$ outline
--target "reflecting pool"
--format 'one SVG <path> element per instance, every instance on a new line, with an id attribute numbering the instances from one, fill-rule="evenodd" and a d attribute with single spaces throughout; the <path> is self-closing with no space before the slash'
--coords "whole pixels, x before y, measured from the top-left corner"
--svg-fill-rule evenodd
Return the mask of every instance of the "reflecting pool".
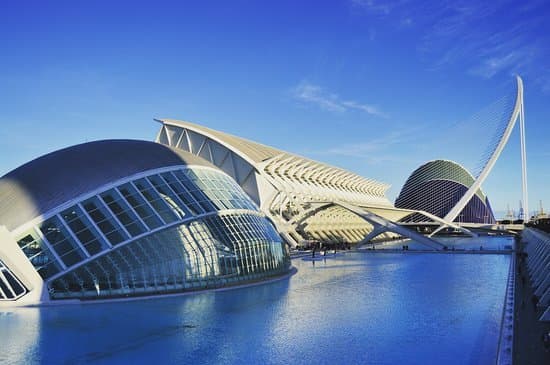
<path id="1" fill-rule="evenodd" d="M 439 236 L 435 239 L 442 244 L 447 246 L 448 250 L 467 251 L 511 251 L 514 247 L 514 237 L 510 235 L 505 235 L 501 236 L 489 236 L 469 237 L 461 236 L 457 237 L 447 236 L 449 237 Z M 387 249 L 394 250 L 396 249 L 401 250 L 403 245 L 408 245 L 410 250 L 418 250 L 425 251 L 433 249 L 420 243 L 410 240 L 399 240 L 395 241 L 388 241 L 382 244 L 376 244 L 376 250 Z"/>
<path id="2" fill-rule="evenodd" d="M 251 287 L 174 297 L 103 304 L 68 305 L 53 307 L 12 309 L 0 311 L 1 364 L 78 364 L 83 363 L 112 364 L 118 363 L 169 364 L 293 364 L 298 363 L 343 364 L 487 364 L 495 360 L 510 255 L 437 254 L 423 253 L 354 253 L 350 252 L 314 262 L 299 258 L 292 261 L 298 272 L 292 277 Z"/>

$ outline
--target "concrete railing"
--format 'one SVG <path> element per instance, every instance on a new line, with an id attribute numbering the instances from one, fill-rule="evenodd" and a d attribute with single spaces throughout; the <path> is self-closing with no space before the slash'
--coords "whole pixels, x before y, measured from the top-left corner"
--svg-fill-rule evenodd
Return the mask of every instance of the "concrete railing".
<path id="1" fill-rule="evenodd" d="M 514 325 L 514 313 L 515 289 L 516 253 L 512 253 L 507 282 L 506 293 L 504 301 L 498 347 L 498 351 L 496 365 L 511 365 L 513 361 Z"/>
<path id="2" fill-rule="evenodd" d="M 527 268 L 530 281 L 537 299 L 538 299 L 537 306 L 543 308 L 546 314 L 550 305 L 550 235 L 542 231 L 531 228 L 523 230 L 522 239 L 525 244 L 524 252 L 527 252 Z M 540 320 L 549 320 L 543 313 Z"/>

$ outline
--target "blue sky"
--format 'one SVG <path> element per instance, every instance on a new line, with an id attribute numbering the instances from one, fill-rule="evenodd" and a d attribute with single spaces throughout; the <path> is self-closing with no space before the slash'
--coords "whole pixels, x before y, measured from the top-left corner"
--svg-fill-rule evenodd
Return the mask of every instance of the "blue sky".
<path id="1" fill-rule="evenodd" d="M 430 138 L 431 131 L 445 131 L 515 89 L 514 74 L 519 73 L 524 79 L 530 199 L 531 208 L 538 206 L 539 198 L 550 209 L 549 169 L 550 62 L 550 5 L 544 1 L 492 1 L 482 5 L 477 1 L 390 1 L 350 0 L 346 1 L 256 1 L 114 2 L 7 1 L 0 3 L 0 99 L 0 175 L 44 153 L 81 142 L 107 138 L 153 139 L 159 127 L 151 119 L 165 117 L 192 121 L 348 169 L 362 175 L 392 184 L 388 195 L 393 201 L 408 175 L 423 162 L 445 153 L 445 147 Z M 484 187 L 496 211 L 504 210 L 509 203 L 515 209 L 521 197 L 519 142 L 517 129 Z M 456 138 L 447 147 L 466 151 L 480 147 L 470 138 Z"/>

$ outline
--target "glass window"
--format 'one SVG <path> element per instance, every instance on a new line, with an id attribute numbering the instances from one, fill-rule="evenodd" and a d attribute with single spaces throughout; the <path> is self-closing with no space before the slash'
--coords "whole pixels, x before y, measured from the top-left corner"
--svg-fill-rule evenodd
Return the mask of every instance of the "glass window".
<path id="1" fill-rule="evenodd" d="M 84 214 L 78 206 L 74 206 L 59 214 L 62 218 L 91 256 L 94 255 L 109 247 L 106 243 L 101 240 L 100 236 Z"/>
<path id="2" fill-rule="evenodd" d="M 151 230 L 160 227 L 163 223 L 156 214 L 142 197 L 131 184 L 125 184 L 117 188 L 128 203 L 140 217 Z"/>
<path id="3" fill-rule="evenodd" d="M 197 202 L 193 197 L 171 172 L 161 173 L 162 177 L 177 195 L 183 203 L 185 203 L 188 209 L 195 215 L 204 213 L 203 209 Z"/>
<path id="4" fill-rule="evenodd" d="M 142 295 L 147 292 L 155 293 L 205 287 L 213 283 L 224 284 L 228 282 L 253 279 L 285 270 L 288 266 L 288 254 L 284 252 L 280 239 L 273 241 L 269 240 L 271 226 L 261 216 L 253 214 L 226 214 L 222 216 L 210 216 L 203 221 L 199 220 L 156 232 L 136 240 L 127 245 L 117 247 L 100 257 L 62 276 L 49 284 L 52 298 L 85 297 L 102 297 L 136 295 Z M 34 240 L 31 237 L 21 241 L 23 247 Z"/>
<path id="5" fill-rule="evenodd" d="M 19 246 L 43 279 L 46 279 L 56 274 L 60 271 L 60 266 L 54 256 L 49 250 L 48 248 L 36 233 L 32 232 L 25 235 L 17 241 Z"/>
<path id="6" fill-rule="evenodd" d="M 125 233 L 107 210 L 98 199 L 96 196 L 83 202 L 82 205 L 88 214 L 112 245 L 118 244 L 128 238 Z"/>
<path id="7" fill-rule="evenodd" d="M 191 181 L 187 175 L 191 173 L 192 174 L 191 170 L 187 169 L 184 174 L 181 170 L 172 172 L 178 179 L 201 206 L 205 212 L 211 212 L 217 210 L 208 197 L 201 189 L 201 188 L 196 185 L 195 181 Z"/>
<path id="8" fill-rule="evenodd" d="M 55 216 L 43 222 L 40 226 L 40 230 L 50 244 L 52 248 L 57 254 L 66 266 L 71 266 L 81 261 L 86 257 L 78 245 L 65 228 L 57 216 Z"/>
<path id="9" fill-rule="evenodd" d="M 241 187 L 232 179 L 225 175 L 219 172 L 212 171 L 205 169 L 196 169 L 191 172 L 188 172 L 189 177 L 194 180 L 196 184 L 200 185 L 205 191 L 208 196 L 214 201 L 220 204 L 220 209 L 248 209 L 257 211 L 258 209 L 249 197 L 243 192 Z"/>
<path id="10" fill-rule="evenodd" d="M 231 207 L 224 204 L 220 198 L 222 198 L 220 195 L 218 190 L 213 181 L 208 175 L 208 171 L 203 170 L 199 169 L 194 170 L 186 169 L 186 174 L 196 187 L 201 190 L 210 202 L 216 206 L 217 210 L 230 209 Z"/>
<path id="11" fill-rule="evenodd" d="M 219 271 L 219 266 L 217 254 L 214 245 L 213 246 L 214 241 L 213 237 L 206 230 L 207 228 L 202 221 L 193 221 L 188 227 L 196 246 L 202 257 L 205 270 L 203 277 L 218 275 Z"/>
<path id="12" fill-rule="evenodd" d="M 179 218 L 180 220 L 186 218 L 184 217 L 190 213 L 187 207 L 172 190 L 161 177 L 157 175 L 147 177 L 147 179 L 161 196 L 172 210 Z"/>
<path id="13" fill-rule="evenodd" d="M 178 219 L 176 215 L 173 211 L 165 201 L 156 191 L 150 184 L 146 179 L 140 179 L 133 182 L 136 187 L 143 196 L 161 217 L 166 223 L 170 223 L 174 222 Z"/>
<path id="14" fill-rule="evenodd" d="M 147 230 L 143 225 L 137 216 L 130 208 L 128 204 L 116 190 L 112 189 L 101 194 L 101 197 L 109 209 L 124 226 L 131 236 L 136 236 L 142 234 Z"/>

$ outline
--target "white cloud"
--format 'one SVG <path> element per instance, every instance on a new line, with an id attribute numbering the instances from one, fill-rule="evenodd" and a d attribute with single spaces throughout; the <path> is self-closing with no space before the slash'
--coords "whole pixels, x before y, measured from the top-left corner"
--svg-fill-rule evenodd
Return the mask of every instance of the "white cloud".
<path id="1" fill-rule="evenodd" d="M 362 9 L 365 14 L 383 19 L 384 24 L 390 24 L 396 32 L 403 32 L 406 28 L 418 36 L 416 45 L 420 56 L 431 61 L 433 67 L 439 69 L 453 65 L 458 65 L 472 75 L 487 78 L 520 74 L 539 86 L 545 92 L 550 91 L 550 75 L 544 69 L 550 56 L 550 45 L 544 32 L 550 11 L 545 0 L 533 0 L 526 4 L 509 0 L 495 0 L 491 2 L 485 2 L 462 0 L 427 0 L 420 3 L 406 0 L 389 0 L 384 2 L 373 0 L 350 0 L 351 7 Z"/>
<path id="2" fill-rule="evenodd" d="M 375 165 L 389 163 L 398 163 L 417 164 L 422 160 L 418 158 L 423 154 L 414 153 L 418 148 L 419 135 L 423 134 L 427 126 L 419 125 L 413 128 L 403 129 L 397 129 L 386 134 L 380 137 L 369 140 L 363 142 L 351 143 L 330 147 L 322 151 L 309 151 L 313 154 L 324 155 L 334 155 L 361 159 L 370 165 Z M 410 150 L 407 152 L 403 151 Z"/>
<path id="3" fill-rule="evenodd" d="M 521 56 L 518 52 L 509 52 L 511 53 L 500 55 L 494 55 L 491 57 L 482 61 L 482 63 L 470 69 L 471 73 L 486 78 L 491 78 L 500 72 L 514 66 Z"/>
<path id="4" fill-rule="evenodd" d="M 346 110 L 345 106 L 340 105 L 337 95 L 327 93 L 323 91 L 321 87 L 306 82 L 302 82 L 294 88 L 293 93 L 294 97 L 299 100 L 307 102 L 316 104 L 320 107 L 326 110 L 332 111 L 336 111 L 341 112 Z"/>
<path id="5" fill-rule="evenodd" d="M 345 112 L 351 110 L 355 110 L 367 113 L 371 115 L 383 118 L 388 118 L 388 115 L 373 105 L 362 103 L 352 100 L 342 100 L 338 94 L 328 92 L 319 86 L 310 83 L 306 81 L 303 81 L 292 90 L 293 97 L 302 102 L 314 104 L 323 109 L 334 112 Z"/>
<path id="6" fill-rule="evenodd" d="M 396 4 L 394 2 L 390 1 L 365 0 L 364 0 L 351 0 L 352 5 L 357 7 L 362 8 L 374 13 L 378 13 L 386 15 L 390 13 L 392 9 Z"/>

